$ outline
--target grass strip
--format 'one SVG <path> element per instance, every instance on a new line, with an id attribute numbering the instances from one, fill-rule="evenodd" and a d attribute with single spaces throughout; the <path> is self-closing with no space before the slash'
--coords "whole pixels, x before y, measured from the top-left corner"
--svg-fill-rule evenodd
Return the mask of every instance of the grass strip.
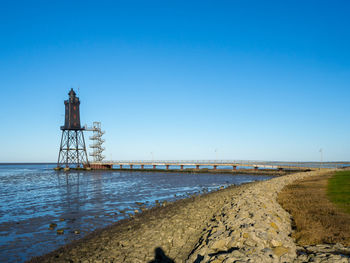
<path id="1" fill-rule="evenodd" d="M 327 194 L 330 200 L 334 203 L 345 212 L 349 214 L 350 214 L 350 171 L 340 171 L 338 172 L 337 172 L 329 179 L 328 184 Z"/>
<path id="2" fill-rule="evenodd" d="M 333 203 L 328 196 L 328 182 L 334 175 L 321 175 L 306 178 L 295 182 L 285 187 L 280 193 L 278 197 L 279 202 L 285 210 L 291 214 L 293 219 L 293 236 L 298 244 L 303 245 L 312 245 L 328 243 L 328 244 L 341 243 L 345 246 L 350 246 L 350 215 Z M 341 203 L 346 202 L 344 197 L 349 193 L 337 194 Z M 336 186 L 337 192 L 334 193 L 339 193 L 341 187 Z M 341 181 L 345 179 L 337 179 Z"/>

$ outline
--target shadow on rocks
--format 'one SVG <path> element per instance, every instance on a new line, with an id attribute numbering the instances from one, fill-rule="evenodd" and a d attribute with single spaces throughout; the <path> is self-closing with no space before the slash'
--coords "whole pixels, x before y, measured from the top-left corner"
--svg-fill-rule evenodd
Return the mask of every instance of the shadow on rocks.
<path id="1" fill-rule="evenodd" d="M 155 250 L 155 256 L 154 260 L 147 262 L 150 263 L 176 263 L 173 260 L 166 256 L 163 250 L 161 249 L 163 248 L 157 247 Z"/>

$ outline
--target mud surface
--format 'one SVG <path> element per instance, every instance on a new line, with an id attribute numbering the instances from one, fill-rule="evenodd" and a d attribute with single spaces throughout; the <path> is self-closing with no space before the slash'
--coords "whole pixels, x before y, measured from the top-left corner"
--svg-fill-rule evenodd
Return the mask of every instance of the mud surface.
<path id="1" fill-rule="evenodd" d="M 130 214 L 158 205 L 165 201 L 172 201 L 185 198 L 194 193 L 212 191 L 224 186 L 271 178 L 264 176 L 217 174 L 205 174 L 149 172 L 87 171 L 72 171 L 68 173 L 53 171 L 54 165 L 0 165 L 0 262 L 22 262 L 36 256 L 44 254 L 83 237 L 96 229 L 105 227 L 118 221 L 129 217 Z"/>
<path id="2" fill-rule="evenodd" d="M 178 262 L 183 262 L 191 252 L 198 241 L 203 230 L 211 219 L 214 213 L 218 212 L 229 199 L 235 198 L 242 190 L 246 189 L 250 186 L 247 184 L 237 187 L 232 187 L 209 194 L 178 201 L 164 207 L 151 209 L 130 220 L 122 221 L 115 225 L 94 233 L 86 238 L 75 243 L 71 244 L 45 256 L 34 259 L 30 262 L 67 262 L 71 261 L 76 262 L 102 262 L 102 260 L 106 262 L 149 262 L 155 259 L 155 250 L 163 251 L 166 256 Z"/>

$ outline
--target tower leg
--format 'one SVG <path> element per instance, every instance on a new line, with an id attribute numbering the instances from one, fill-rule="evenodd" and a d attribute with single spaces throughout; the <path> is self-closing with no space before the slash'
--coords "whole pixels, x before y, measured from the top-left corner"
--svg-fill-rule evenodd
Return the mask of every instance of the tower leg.
<path id="1" fill-rule="evenodd" d="M 69 130 L 65 131 L 67 132 L 67 147 L 66 151 L 67 151 L 66 157 L 66 161 L 65 165 L 67 169 L 68 167 L 69 160 L 70 144 L 70 132 Z"/>
<path id="2" fill-rule="evenodd" d="M 75 131 L 75 136 L 76 148 L 77 164 L 77 168 L 80 168 L 80 164 L 79 151 L 79 146 L 78 135 L 78 131 Z"/>
<path id="3" fill-rule="evenodd" d="M 64 131 L 62 131 L 61 138 L 60 147 L 57 163 L 57 168 L 60 168 L 60 158 L 62 153 L 62 149 L 63 145 L 62 146 L 63 140 Z"/>
<path id="4" fill-rule="evenodd" d="M 87 155 L 85 142 L 83 132 L 82 130 L 62 130 L 61 143 L 58 158 L 57 167 L 61 167 L 63 164 L 67 168 L 69 168 L 69 165 L 76 165 L 76 167 L 81 167 L 82 164 L 86 163 L 86 166 L 89 166 Z"/>

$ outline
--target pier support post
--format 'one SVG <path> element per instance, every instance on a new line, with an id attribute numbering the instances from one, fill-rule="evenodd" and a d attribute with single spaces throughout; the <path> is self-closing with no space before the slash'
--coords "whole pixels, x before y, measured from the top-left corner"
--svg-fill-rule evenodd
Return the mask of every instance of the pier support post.
<path id="1" fill-rule="evenodd" d="M 217 169 L 217 165 L 214 165 L 213 168 L 215 171 Z"/>
<path id="2" fill-rule="evenodd" d="M 196 169 L 199 169 L 199 165 L 196 165 Z"/>
<path id="3" fill-rule="evenodd" d="M 144 165 L 141 165 L 141 169 L 144 169 Z"/>
<path id="4" fill-rule="evenodd" d="M 180 170 L 183 170 L 183 167 L 185 166 L 181 165 L 180 166 Z"/>
<path id="5" fill-rule="evenodd" d="M 131 163 L 130 165 L 130 169 L 133 169 L 133 165 Z"/>
<path id="6" fill-rule="evenodd" d="M 120 169 L 123 169 L 123 165 L 120 165 Z"/>
<path id="7" fill-rule="evenodd" d="M 236 170 L 237 168 L 237 166 L 233 166 L 233 170 Z"/>
<path id="8" fill-rule="evenodd" d="M 153 165 L 153 169 L 156 169 L 156 165 Z"/>
<path id="9" fill-rule="evenodd" d="M 169 170 L 169 165 L 166 165 L 166 170 Z"/>

